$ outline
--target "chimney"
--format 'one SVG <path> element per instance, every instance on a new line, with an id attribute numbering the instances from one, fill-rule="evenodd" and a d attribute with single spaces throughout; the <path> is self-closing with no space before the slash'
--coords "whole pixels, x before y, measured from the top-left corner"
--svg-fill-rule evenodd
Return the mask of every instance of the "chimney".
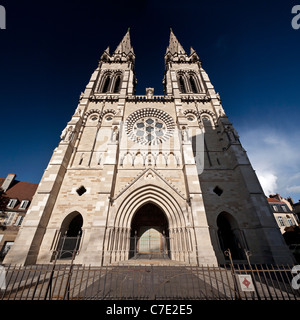
<path id="1" fill-rule="evenodd" d="M 13 173 L 9 173 L 6 178 L 1 187 L 5 193 L 8 190 L 14 180 L 16 176 L 17 175 Z"/>

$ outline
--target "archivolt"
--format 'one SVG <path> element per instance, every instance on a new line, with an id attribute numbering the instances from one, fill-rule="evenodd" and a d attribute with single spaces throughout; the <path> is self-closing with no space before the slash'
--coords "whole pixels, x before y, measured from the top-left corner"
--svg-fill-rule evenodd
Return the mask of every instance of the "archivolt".
<path id="1" fill-rule="evenodd" d="M 157 186 L 151 185 L 141 187 L 135 190 L 129 194 L 123 196 L 123 200 L 116 214 L 114 224 L 115 227 L 119 227 L 130 228 L 131 222 L 134 215 L 137 210 L 146 203 L 151 202 L 155 204 L 162 209 L 168 218 L 169 228 L 185 227 L 187 225 L 185 216 L 180 206 L 178 201 L 172 195 L 162 188 Z"/>
<path id="2" fill-rule="evenodd" d="M 206 114 L 210 115 L 214 123 L 216 124 L 217 120 L 215 113 L 210 110 L 206 109 L 199 110 L 199 112 L 193 109 L 188 109 L 183 112 L 186 117 L 189 114 L 194 114 L 196 116 L 199 123 L 201 122 L 201 116 L 202 114 Z"/>
<path id="3" fill-rule="evenodd" d="M 99 119 L 100 123 L 101 121 L 104 116 L 105 115 L 109 113 L 113 114 L 114 116 L 116 113 L 116 111 L 112 109 L 107 109 L 102 112 L 98 109 L 91 109 L 86 112 L 85 113 L 83 119 L 83 123 L 84 125 L 90 115 L 93 114 L 99 114 Z"/>

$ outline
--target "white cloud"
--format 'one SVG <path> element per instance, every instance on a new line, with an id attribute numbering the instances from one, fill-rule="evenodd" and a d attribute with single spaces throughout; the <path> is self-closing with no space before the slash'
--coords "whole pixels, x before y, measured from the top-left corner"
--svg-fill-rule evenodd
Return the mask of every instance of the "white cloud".
<path id="1" fill-rule="evenodd" d="M 245 128 L 240 129 L 239 133 L 241 137 L 241 142 L 247 153 L 251 163 L 258 177 L 266 196 L 273 193 L 278 193 L 285 197 L 291 195 L 296 202 L 300 197 L 300 155 L 299 140 L 300 132 L 290 132 L 268 127 L 261 127 L 255 128 L 251 127 L 251 129 Z"/>
<path id="2" fill-rule="evenodd" d="M 264 192 L 267 195 L 273 194 L 277 192 L 277 187 L 278 189 L 277 182 L 278 177 L 274 174 L 270 172 L 262 171 L 264 172 L 256 171 L 257 176 L 260 182 Z"/>

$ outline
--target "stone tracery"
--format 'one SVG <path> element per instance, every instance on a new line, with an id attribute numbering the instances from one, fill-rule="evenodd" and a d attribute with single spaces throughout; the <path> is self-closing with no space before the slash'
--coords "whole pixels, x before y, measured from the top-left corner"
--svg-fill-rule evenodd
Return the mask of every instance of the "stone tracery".
<path id="1" fill-rule="evenodd" d="M 162 110 L 149 108 L 144 108 L 146 109 L 138 110 L 130 115 L 127 119 L 125 124 L 126 126 L 125 130 L 130 138 L 134 141 L 143 144 L 157 144 L 161 143 L 167 140 L 171 135 L 172 137 L 175 127 L 174 121 L 171 116 Z"/>

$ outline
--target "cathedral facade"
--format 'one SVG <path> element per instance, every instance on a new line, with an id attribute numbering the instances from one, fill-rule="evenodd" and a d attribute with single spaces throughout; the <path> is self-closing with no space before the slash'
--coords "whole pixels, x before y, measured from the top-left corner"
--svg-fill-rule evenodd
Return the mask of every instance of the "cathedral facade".
<path id="1" fill-rule="evenodd" d="M 113 53 L 106 49 L 79 100 L 78 106 L 63 132 L 42 178 L 14 245 L 6 256 L 5 264 L 30 264 L 49 263 L 55 259 L 60 260 L 59 251 L 74 251 L 74 264 L 107 265 L 134 259 L 148 258 L 153 255 L 192 265 L 214 265 L 226 262 L 230 256 L 236 262 L 245 261 L 250 256 L 251 263 L 293 263 L 293 259 L 279 230 L 256 175 L 240 142 L 239 136 L 226 115 L 216 92 L 196 53 L 192 48 L 189 55 L 183 48 L 171 29 L 169 43 L 165 54 L 164 95 L 154 95 L 154 88 L 146 88 L 146 95 L 136 95 L 135 56 L 128 31 Z M 67 247 L 64 241 L 76 239 L 76 243 Z M 60 259 L 65 262 L 69 259 Z"/>

